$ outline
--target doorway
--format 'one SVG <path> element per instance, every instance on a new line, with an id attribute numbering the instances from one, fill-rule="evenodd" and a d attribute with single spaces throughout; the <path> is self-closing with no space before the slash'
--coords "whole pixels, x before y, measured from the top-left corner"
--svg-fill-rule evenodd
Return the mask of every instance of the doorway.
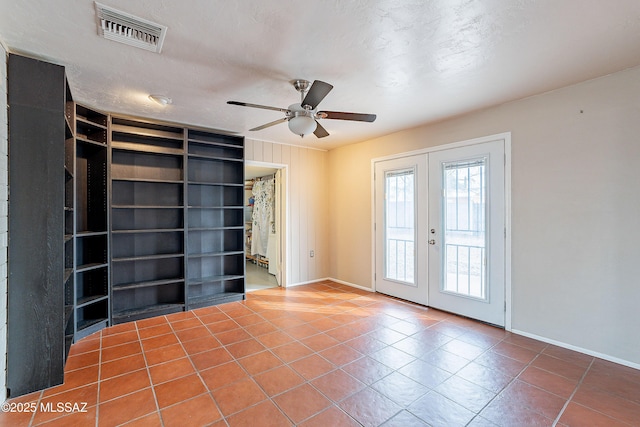
<path id="1" fill-rule="evenodd" d="M 506 272 L 508 264 L 507 215 L 508 187 L 506 181 L 508 137 L 495 137 L 448 145 L 428 151 L 410 153 L 390 159 L 374 159 L 374 285 L 376 291 L 500 326 L 506 326 Z"/>
<path id="2" fill-rule="evenodd" d="M 245 194 L 244 198 L 245 220 L 245 287 L 247 292 L 275 287 L 284 286 L 285 271 L 284 244 L 285 229 L 284 224 L 286 199 L 285 194 L 286 168 L 282 165 L 257 162 L 245 162 Z"/>

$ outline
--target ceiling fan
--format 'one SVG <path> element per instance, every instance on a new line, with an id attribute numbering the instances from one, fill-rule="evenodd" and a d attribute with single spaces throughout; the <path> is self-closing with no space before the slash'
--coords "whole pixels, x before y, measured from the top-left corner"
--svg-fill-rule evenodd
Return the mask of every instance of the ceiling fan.
<path id="1" fill-rule="evenodd" d="M 227 104 L 278 111 L 285 113 L 285 117 L 251 129 L 249 131 L 256 131 L 264 129 L 286 121 L 290 130 L 294 133 L 303 137 L 308 134 L 313 133 L 316 137 L 322 138 L 330 135 L 317 120 L 320 119 L 333 119 L 354 121 L 373 122 L 376 118 L 376 114 L 366 114 L 345 112 L 327 111 L 317 111 L 317 106 L 333 88 L 333 86 L 323 81 L 315 80 L 312 85 L 309 81 L 300 79 L 292 81 L 293 86 L 301 95 L 301 102 L 292 104 L 287 108 L 281 108 L 228 100 Z"/>

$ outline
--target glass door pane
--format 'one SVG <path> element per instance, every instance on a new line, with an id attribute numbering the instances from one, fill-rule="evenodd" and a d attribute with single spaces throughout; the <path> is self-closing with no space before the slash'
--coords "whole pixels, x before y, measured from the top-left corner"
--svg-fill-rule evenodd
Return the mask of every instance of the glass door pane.
<path id="1" fill-rule="evenodd" d="M 444 230 L 444 260 L 443 291 L 453 293 L 457 295 L 487 300 L 486 279 L 486 166 L 487 158 L 479 159 L 443 163 L 443 176 L 444 198 L 443 208 Z"/>
<path id="2" fill-rule="evenodd" d="M 384 252 L 385 258 L 385 279 L 403 282 L 410 285 L 415 285 L 415 241 L 416 237 L 415 216 L 415 168 L 405 170 L 387 171 L 385 175 L 385 204 L 384 208 L 385 216 L 385 248 Z"/>

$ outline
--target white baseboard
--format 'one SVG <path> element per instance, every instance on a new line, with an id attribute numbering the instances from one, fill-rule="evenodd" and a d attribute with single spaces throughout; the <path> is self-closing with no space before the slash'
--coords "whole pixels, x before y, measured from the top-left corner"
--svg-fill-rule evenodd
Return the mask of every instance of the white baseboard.
<path id="1" fill-rule="evenodd" d="M 572 345 L 544 337 L 518 330 L 512 328 L 511 332 L 515 334 L 520 335 L 540 341 L 560 347 L 564 348 L 585 354 L 615 363 L 640 370 L 640 364 L 629 361 L 605 354 Z"/>
<path id="2" fill-rule="evenodd" d="M 300 282 L 292 284 L 287 285 L 287 287 L 294 287 L 304 285 L 312 284 L 324 281 L 332 281 L 344 285 L 356 288 L 361 290 L 371 292 L 375 292 L 370 288 L 364 287 L 356 284 L 329 277 L 320 278 L 313 280 L 304 282 Z"/>
<path id="3" fill-rule="evenodd" d="M 320 278 L 312 280 L 308 281 L 289 284 L 286 286 L 287 288 L 292 287 L 300 286 L 304 285 L 313 284 L 324 281 L 331 280 L 333 280 L 329 278 Z"/>

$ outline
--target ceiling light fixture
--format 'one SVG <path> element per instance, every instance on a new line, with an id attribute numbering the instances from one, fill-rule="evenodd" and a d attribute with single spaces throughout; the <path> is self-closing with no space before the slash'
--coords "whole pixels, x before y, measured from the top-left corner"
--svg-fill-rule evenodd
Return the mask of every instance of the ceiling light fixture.
<path id="1" fill-rule="evenodd" d="M 306 109 L 299 104 L 293 104 L 289 106 L 290 115 L 292 116 L 288 121 L 288 126 L 291 132 L 302 137 L 312 133 L 316 130 L 317 124 L 314 118 L 314 113 L 312 110 Z"/>
<path id="2" fill-rule="evenodd" d="M 150 99 L 162 106 L 166 106 L 167 105 L 172 104 L 172 99 L 166 96 L 162 95 L 149 95 L 149 99 Z"/>

